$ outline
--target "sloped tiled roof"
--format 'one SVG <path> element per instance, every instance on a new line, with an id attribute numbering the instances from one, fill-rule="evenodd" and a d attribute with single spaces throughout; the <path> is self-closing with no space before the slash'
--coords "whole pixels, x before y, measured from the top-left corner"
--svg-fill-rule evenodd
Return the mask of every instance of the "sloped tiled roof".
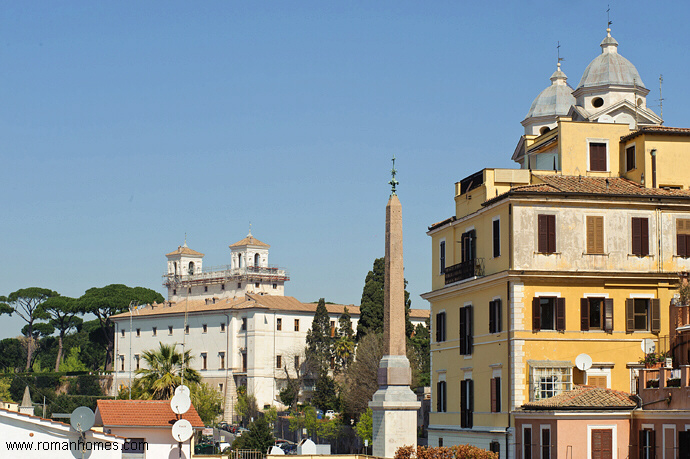
<path id="1" fill-rule="evenodd" d="M 135 426 L 158 427 L 172 427 L 179 416 L 172 411 L 169 400 L 97 400 L 97 420 L 101 420 L 104 427 L 113 426 Z M 188 411 L 179 417 L 188 420 L 194 428 L 204 427 L 204 423 L 192 405 Z"/>
<path id="2" fill-rule="evenodd" d="M 621 142 L 624 142 L 643 134 L 652 134 L 675 135 L 681 135 L 690 136 L 690 128 L 679 128 L 667 126 L 645 126 L 625 136 L 621 137 Z"/>
<path id="3" fill-rule="evenodd" d="M 251 245 L 252 246 L 257 246 L 269 248 L 271 246 L 253 237 L 250 232 L 245 238 L 235 243 L 230 245 L 229 247 L 235 247 Z"/>
<path id="4" fill-rule="evenodd" d="M 525 410 L 575 410 L 579 409 L 586 410 L 618 410 L 633 409 L 637 406 L 637 402 L 631 394 L 625 392 L 591 386 L 577 386 L 576 388 L 562 393 L 546 399 L 527 403 L 521 407 Z"/>
<path id="5" fill-rule="evenodd" d="M 188 247 L 186 245 L 182 246 L 178 246 L 178 249 L 170 253 L 166 254 L 166 257 L 168 257 L 181 254 L 184 255 L 200 256 L 204 257 L 204 254 L 193 250 Z"/>

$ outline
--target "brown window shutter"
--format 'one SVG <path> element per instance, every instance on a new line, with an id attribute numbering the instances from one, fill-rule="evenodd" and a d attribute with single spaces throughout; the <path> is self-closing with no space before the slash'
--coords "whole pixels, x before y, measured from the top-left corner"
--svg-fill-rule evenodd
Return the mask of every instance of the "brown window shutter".
<path id="1" fill-rule="evenodd" d="M 632 218 L 632 253 L 636 255 L 641 255 L 641 220 L 643 219 L 637 218 Z"/>
<path id="2" fill-rule="evenodd" d="M 648 223 L 648 219 L 646 218 L 641 219 L 641 254 L 645 256 L 649 254 L 649 245 L 648 230 L 649 232 Z"/>
<path id="3" fill-rule="evenodd" d="M 682 234 L 677 234 L 677 255 L 682 257 L 686 257 L 687 255 L 686 242 L 686 235 Z"/>
<path id="4" fill-rule="evenodd" d="M 660 333 L 660 299 L 651 299 L 651 305 L 652 310 L 651 313 L 651 333 Z"/>
<path id="5" fill-rule="evenodd" d="M 590 171 L 606 171 L 606 144 L 602 143 L 590 143 Z"/>
<path id="6" fill-rule="evenodd" d="M 581 298 L 580 302 L 581 306 L 581 331 L 589 331 L 589 298 Z"/>
<path id="7" fill-rule="evenodd" d="M 497 379 L 493 378 L 490 380 L 491 398 L 491 412 L 497 412 L 497 406 L 496 401 L 497 403 L 496 395 L 497 391 L 496 384 L 496 380 Z"/>
<path id="8" fill-rule="evenodd" d="M 495 300 L 495 332 L 501 332 L 502 330 L 502 304 L 500 298 L 499 300 Z"/>
<path id="9" fill-rule="evenodd" d="M 533 331 L 539 331 L 541 322 L 540 315 L 540 301 L 539 297 L 533 297 L 532 307 L 533 329 Z"/>
<path id="10" fill-rule="evenodd" d="M 538 215 L 538 252 L 543 253 L 548 252 L 548 222 L 547 215 Z"/>
<path id="11" fill-rule="evenodd" d="M 547 215 L 548 227 L 548 253 L 556 253 L 556 236 L 555 219 L 555 215 Z"/>
<path id="12" fill-rule="evenodd" d="M 467 355 L 467 343 L 466 338 L 468 331 L 467 324 L 467 320 L 465 312 L 466 308 L 462 307 L 459 311 L 459 351 L 460 355 Z"/>
<path id="13" fill-rule="evenodd" d="M 467 306 L 466 309 L 467 319 L 466 317 L 467 327 L 467 353 L 472 355 L 473 343 L 473 310 L 472 306 Z"/>
<path id="14" fill-rule="evenodd" d="M 565 314 L 565 298 L 556 298 L 556 331 L 564 331 L 566 327 Z"/>
<path id="15" fill-rule="evenodd" d="M 595 217 L 591 216 L 587 216 L 586 229 L 587 249 L 587 253 L 595 253 L 596 249 L 596 243 L 595 238 L 596 240 L 595 229 Z"/>
<path id="16" fill-rule="evenodd" d="M 489 304 L 489 333 L 495 333 L 496 331 L 496 314 L 495 301 L 490 301 Z"/>
<path id="17" fill-rule="evenodd" d="M 613 304 L 613 299 L 607 297 L 604 301 L 604 330 L 607 332 L 613 332 L 613 315 L 614 311 Z"/>
<path id="18" fill-rule="evenodd" d="M 596 253 L 604 254 L 604 233 L 603 222 L 604 218 L 600 216 L 595 218 L 595 249 Z"/>
<path id="19" fill-rule="evenodd" d="M 634 299 L 626 299 L 626 332 L 630 332 L 634 331 Z"/>

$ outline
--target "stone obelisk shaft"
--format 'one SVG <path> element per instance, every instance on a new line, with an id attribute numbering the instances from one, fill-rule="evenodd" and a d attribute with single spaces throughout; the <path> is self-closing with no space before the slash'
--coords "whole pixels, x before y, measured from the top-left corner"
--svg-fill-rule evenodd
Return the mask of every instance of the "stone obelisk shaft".
<path id="1" fill-rule="evenodd" d="M 402 207 L 397 195 L 392 194 L 386 207 L 385 254 L 384 320 L 384 355 L 406 355 L 405 324 L 405 309 L 403 255 L 402 216 Z"/>

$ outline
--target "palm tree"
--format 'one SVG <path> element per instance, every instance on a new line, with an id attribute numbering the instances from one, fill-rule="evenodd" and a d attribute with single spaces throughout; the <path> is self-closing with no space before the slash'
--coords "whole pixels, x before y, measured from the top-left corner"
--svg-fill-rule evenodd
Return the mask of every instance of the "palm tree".
<path id="1" fill-rule="evenodd" d="M 146 368 L 142 368 L 136 371 L 137 378 L 134 383 L 134 389 L 141 394 L 141 398 L 148 399 L 166 400 L 172 398 L 175 388 L 182 383 L 181 378 L 183 358 L 182 354 L 175 351 L 175 345 L 166 345 L 161 343 L 159 349 L 144 351 L 143 358 Z M 194 385 L 201 383 L 201 377 L 198 371 L 191 369 L 189 364 L 193 358 L 188 351 L 184 351 L 184 383 Z"/>

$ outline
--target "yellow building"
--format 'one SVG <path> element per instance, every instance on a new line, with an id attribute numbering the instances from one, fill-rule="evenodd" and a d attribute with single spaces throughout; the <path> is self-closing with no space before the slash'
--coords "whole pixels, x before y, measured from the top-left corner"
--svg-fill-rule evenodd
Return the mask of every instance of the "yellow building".
<path id="1" fill-rule="evenodd" d="M 512 457 L 515 441 L 511 411 L 528 402 L 544 399 L 583 384 L 635 392 L 643 339 L 650 339 L 661 345 L 669 333 L 669 305 L 677 291 L 678 271 L 690 271 L 690 179 L 682 167 L 690 158 L 690 129 L 664 128 L 659 117 L 646 107 L 647 92 L 634 66 L 617 53 L 617 44 L 609 33 L 602 43 L 602 54 L 592 61 L 575 91 L 568 84 L 560 67 L 551 78 L 552 84 L 538 96 L 522 124 L 526 127 L 513 156 L 521 169 L 485 169 L 458 182 L 455 189 L 456 215 L 429 227 L 432 244 L 432 290 L 422 296 L 431 303 L 432 339 L 432 406 L 429 421 L 429 444 L 434 446 L 470 443 Z"/>

